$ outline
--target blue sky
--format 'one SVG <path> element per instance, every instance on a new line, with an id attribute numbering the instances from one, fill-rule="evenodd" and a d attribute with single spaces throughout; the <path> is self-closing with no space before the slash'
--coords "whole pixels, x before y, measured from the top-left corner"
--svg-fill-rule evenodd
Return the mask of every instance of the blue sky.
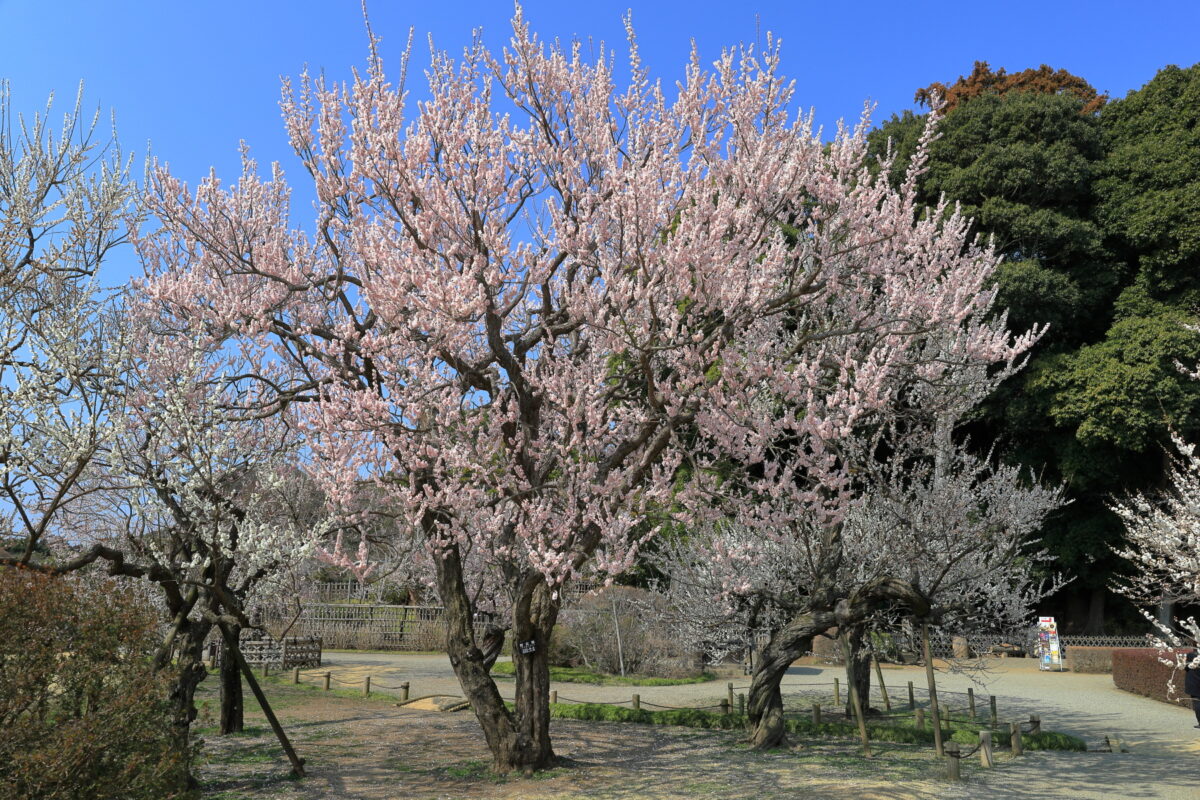
<path id="1" fill-rule="evenodd" d="M 783 38 L 783 72 L 797 81 L 798 101 L 829 128 L 841 117 L 856 119 L 866 98 L 878 103 L 877 120 L 911 106 L 914 89 L 936 80 L 951 82 L 979 59 L 1013 70 L 1045 63 L 1070 70 L 1116 98 L 1144 84 L 1165 64 L 1188 66 L 1200 60 L 1200 3 L 1193 0 L 1147 3 L 1113 2 L 856 2 L 658 0 L 526 0 L 526 15 L 542 36 L 603 40 L 623 54 L 622 14 L 631 8 L 645 59 L 655 74 L 673 82 L 680 74 L 693 38 L 708 61 L 725 45 L 756 39 L 756 21 Z M 17 111 L 37 111 L 53 89 L 60 107 L 69 104 L 82 78 L 88 107 L 115 110 L 124 148 L 168 160 L 176 173 L 194 182 L 213 165 L 224 176 L 236 176 L 238 142 L 244 139 L 262 164 L 279 159 L 292 168 L 277 106 L 280 75 L 295 75 L 306 65 L 340 81 L 365 60 L 366 48 L 359 0 L 203 0 L 189 3 L 166 0 L 0 0 L 0 77 L 10 80 Z M 438 47 L 457 53 L 470 41 L 472 27 L 483 26 L 486 39 L 495 46 L 506 39 L 512 6 L 507 0 L 371 0 L 370 13 L 386 62 L 396 69 L 409 26 L 415 26 L 419 44 L 415 67 L 426 63 L 425 35 L 432 34 Z"/>

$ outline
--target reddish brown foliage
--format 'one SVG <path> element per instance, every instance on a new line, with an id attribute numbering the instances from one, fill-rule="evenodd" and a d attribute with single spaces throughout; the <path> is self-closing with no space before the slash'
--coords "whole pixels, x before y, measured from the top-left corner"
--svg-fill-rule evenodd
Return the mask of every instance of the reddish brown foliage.
<path id="1" fill-rule="evenodd" d="M 1009 75 L 1003 67 L 994 72 L 986 61 L 976 61 L 970 76 L 960 76 L 957 81 L 949 86 L 937 81 L 915 93 L 915 102 L 930 106 L 935 95 L 940 95 L 945 101 L 945 111 L 949 112 L 962 103 L 987 93 L 1002 95 L 1011 92 L 1033 92 L 1051 94 L 1073 94 L 1085 103 L 1080 113 L 1091 114 L 1099 111 L 1109 99 L 1107 93 L 1101 94 L 1084 79 L 1063 69 L 1055 70 L 1044 64 L 1035 69 L 1030 68 Z"/>
<path id="2" fill-rule="evenodd" d="M 1164 702 L 1188 704 L 1190 700 L 1184 692 L 1184 670 L 1161 662 L 1160 658 L 1173 659 L 1176 652 L 1182 654 L 1189 651 L 1159 650 L 1151 648 L 1115 649 L 1112 655 L 1112 671 L 1114 683 L 1118 688 Z"/>
<path id="3" fill-rule="evenodd" d="M 165 675 L 153 673 L 149 661 L 158 637 L 156 620 L 141 600 L 112 581 L 85 580 L 76 576 L 58 577 L 27 570 L 0 568 L 0 796 L 14 800 L 66 800 L 106 798 L 169 798 L 179 796 L 187 781 L 186 760 L 173 739 Z"/>

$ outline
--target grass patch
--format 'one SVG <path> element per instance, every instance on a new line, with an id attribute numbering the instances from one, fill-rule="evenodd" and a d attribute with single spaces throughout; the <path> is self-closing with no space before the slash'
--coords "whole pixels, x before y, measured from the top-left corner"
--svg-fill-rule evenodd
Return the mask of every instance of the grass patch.
<path id="1" fill-rule="evenodd" d="M 746 718 L 737 714 L 725 714 L 695 709 L 666 710 L 654 711 L 599 704 L 560 704 L 551 705 L 550 711 L 553 718 L 593 721 L 629 722 L 644 724 L 685 726 L 692 728 L 726 730 L 743 729 L 746 725 Z M 868 739 L 878 742 L 927 745 L 934 743 L 932 729 L 917 729 L 911 720 L 901 719 L 890 722 L 868 722 Z M 797 736 L 812 739 L 853 739 L 858 737 L 857 724 L 844 721 L 823 721 L 819 724 L 806 717 L 794 717 L 785 720 L 786 731 Z M 1035 735 L 1022 735 L 1024 749 L 1086 751 L 1086 743 L 1077 737 L 1059 732 L 1048 731 Z M 972 747 L 979 742 L 979 727 L 957 722 L 951 724 L 949 739 Z M 1000 746 L 1007 741 L 1006 734 L 996 729 L 993 733 L 993 742 Z"/>
<path id="2" fill-rule="evenodd" d="M 714 680 L 715 674 L 703 671 L 700 675 L 680 678 L 666 678 L 638 675 L 630 675 L 622 676 L 596 672 L 585 668 L 577 667 L 564 667 L 550 666 L 550 680 L 561 682 L 591 684 L 605 686 L 621 685 L 640 686 L 665 686 L 694 684 Z M 498 677 L 510 677 L 514 675 L 515 668 L 512 662 L 498 662 L 492 667 L 491 675 Z"/>

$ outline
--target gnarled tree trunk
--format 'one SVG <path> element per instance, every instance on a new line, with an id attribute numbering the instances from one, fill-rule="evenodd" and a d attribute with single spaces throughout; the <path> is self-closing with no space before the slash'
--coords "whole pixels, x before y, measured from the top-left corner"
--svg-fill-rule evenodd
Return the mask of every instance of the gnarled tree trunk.
<path id="1" fill-rule="evenodd" d="M 846 661 L 847 690 L 846 707 L 847 719 L 852 718 L 853 710 L 850 705 L 849 687 L 853 685 L 860 700 L 864 714 L 870 713 L 871 665 L 871 655 L 865 644 L 866 628 L 861 625 L 850 625 L 844 631 L 848 655 Z"/>
<path id="2" fill-rule="evenodd" d="M 473 612 L 463 578 L 461 559 L 456 546 L 449 545 L 435 558 L 438 587 L 445 609 L 447 625 L 447 650 L 454 670 L 480 724 L 493 758 L 493 768 L 499 775 L 515 771 L 528 773 L 553 767 L 556 763 L 549 736 L 549 676 L 548 647 L 550 635 L 557 617 L 558 605 L 538 574 L 527 577 L 520 587 L 513 610 L 514 661 L 516 682 L 516 694 L 513 712 L 507 709 L 489 672 L 490 665 L 476 642 L 472 625 Z M 521 644 L 532 642 L 532 652 L 523 654 Z"/>
<path id="3" fill-rule="evenodd" d="M 774 633 L 767 645 L 760 652 L 749 691 L 747 710 L 752 730 L 750 742 L 757 749 L 768 749 L 783 746 L 787 743 L 780 683 L 789 666 L 811 648 L 812 639 L 835 625 L 831 614 L 822 613 L 797 617 Z"/>

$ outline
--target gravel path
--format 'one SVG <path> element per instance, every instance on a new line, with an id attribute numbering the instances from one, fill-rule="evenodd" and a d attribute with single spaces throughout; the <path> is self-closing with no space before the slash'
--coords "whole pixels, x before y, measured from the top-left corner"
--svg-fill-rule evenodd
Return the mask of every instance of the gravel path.
<path id="1" fill-rule="evenodd" d="M 974 686 L 981 713 L 987 708 L 987 694 L 997 695 L 1001 721 L 1026 720 L 1031 713 L 1039 713 L 1044 728 L 1078 734 L 1094 748 L 1108 736 L 1117 736 L 1129 747 L 1130 753 L 1033 753 L 977 779 L 988 798 L 1056 797 L 1083 800 L 1200 800 L 1200 783 L 1193 774 L 1194 759 L 1200 752 L 1200 735 L 1192 711 L 1122 692 L 1114 687 L 1110 676 L 1039 671 L 1031 660 L 991 660 L 980 684 L 965 675 L 938 672 L 938 686 L 954 710 L 964 709 L 966 687 Z M 364 675 L 371 674 L 373 690 L 409 680 L 413 697 L 435 694 L 462 695 L 446 656 L 351 653 L 327 653 L 323 668 L 304 671 L 309 682 L 327 670 L 350 686 L 360 686 Z M 711 682 L 663 687 L 595 686 L 571 683 L 552 683 L 562 699 L 595 702 L 626 702 L 636 690 L 645 705 L 694 706 L 715 703 L 725 695 L 728 677 Z M 826 684 L 844 676 L 842 668 L 794 665 L 783 681 L 785 692 L 802 693 L 824 690 L 807 684 Z M 894 701 L 906 699 L 905 682 L 924 686 L 924 669 L 893 667 L 883 671 Z M 501 695 L 512 696 L 512 681 L 500 680 Z M 732 678 L 736 690 L 744 690 L 747 678 Z"/>

